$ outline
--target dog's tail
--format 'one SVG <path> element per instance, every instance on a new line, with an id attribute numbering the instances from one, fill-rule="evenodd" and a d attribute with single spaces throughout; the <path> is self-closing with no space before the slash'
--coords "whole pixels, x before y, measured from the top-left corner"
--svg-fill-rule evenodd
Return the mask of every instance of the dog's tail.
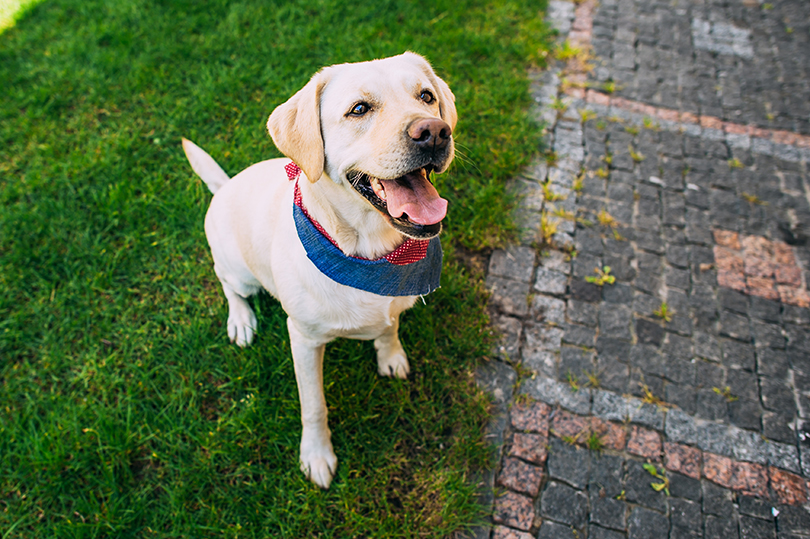
<path id="1" fill-rule="evenodd" d="M 182 141 L 183 150 L 194 171 L 206 184 L 212 193 L 216 193 L 230 178 L 209 154 L 188 139 L 183 138 Z"/>

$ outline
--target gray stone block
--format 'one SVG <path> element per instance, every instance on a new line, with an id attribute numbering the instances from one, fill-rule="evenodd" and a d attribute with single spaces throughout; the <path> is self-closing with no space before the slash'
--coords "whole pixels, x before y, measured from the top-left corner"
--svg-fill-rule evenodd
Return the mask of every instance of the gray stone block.
<path id="1" fill-rule="evenodd" d="M 600 306 L 599 313 L 599 327 L 601 333 L 616 339 L 631 340 L 631 329 L 632 313 L 630 307 L 622 305 L 610 304 L 605 303 Z"/>
<path id="2" fill-rule="evenodd" d="M 516 281 L 492 275 L 488 275 L 486 282 L 486 288 L 491 292 L 490 303 L 505 314 L 517 316 L 525 316 L 528 312 L 528 304 L 529 284 Z"/>
<path id="3" fill-rule="evenodd" d="M 574 11 L 575 5 L 570 2 L 559 0 L 553 0 L 548 3 L 548 9 L 546 15 L 546 19 L 552 27 L 559 31 L 563 36 L 570 31 L 571 23 L 574 18 Z"/>
<path id="4" fill-rule="evenodd" d="M 558 481 L 551 481 L 541 494 L 540 513 L 544 518 L 565 524 L 578 529 L 583 529 L 587 523 L 588 513 L 588 503 L 587 496 L 582 492 Z"/>
<path id="5" fill-rule="evenodd" d="M 713 335 L 706 333 L 696 331 L 693 335 L 694 350 L 695 355 L 711 361 L 719 362 L 721 359 L 721 350 L 719 342 Z"/>
<path id="6" fill-rule="evenodd" d="M 702 534 L 703 522 L 702 513 L 700 504 L 692 501 L 674 498 L 670 501 L 670 516 L 672 528 L 698 536 Z"/>
<path id="7" fill-rule="evenodd" d="M 565 346 L 561 348 L 560 357 L 559 378 L 563 381 L 576 380 L 580 383 L 587 379 L 588 374 L 593 373 L 595 369 L 595 357 L 592 351 L 576 346 Z"/>
<path id="8" fill-rule="evenodd" d="M 569 254 L 558 250 L 549 250 L 544 252 L 541 258 L 540 263 L 542 267 L 548 270 L 570 275 L 571 271 L 571 262 Z"/>
<path id="9" fill-rule="evenodd" d="M 534 288 L 537 291 L 550 294 L 561 295 L 566 292 L 567 286 L 568 276 L 563 273 L 542 267 L 538 267 Z"/>
<path id="10" fill-rule="evenodd" d="M 580 539 L 581 535 L 569 526 L 549 520 L 543 520 L 541 524 L 537 538 L 540 539 Z"/>
<path id="11" fill-rule="evenodd" d="M 740 529 L 740 535 L 741 539 L 772 539 L 775 535 L 776 528 L 773 521 L 759 520 L 761 519 L 745 516 L 741 516 L 739 525 Z"/>
<path id="12" fill-rule="evenodd" d="M 717 454 L 727 456 L 733 456 L 734 448 L 733 440 L 729 435 L 729 428 L 722 424 L 707 422 L 700 422 L 697 434 L 697 446 L 704 451 L 708 451 Z"/>
<path id="13" fill-rule="evenodd" d="M 622 422 L 626 420 L 627 416 L 627 398 L 613 392 L 597 389 L 593 391 L 593 401 L 592 408 L 594 415 L 604 420 Z"/>
<path id="14" fill-rule="evenodd" d="M 572 299 L 567 300 L 567 315 L 570 320 L 587 326 L 593 327 L 597 325 L 598 315 L 597 306 L 593 303 Z"/>
<path id="15" fill-rule="evenodd" d="M 491 361 L 480 366 L 475 373 L 476 384 L 491 396 L 493 404 L 492 414 L 485 430 L 485 439 L 499 451 L 504 441 L 504 433 L 508 425 L 508 404 L 513 398 L 513 386 L 517 378 L 517 374 L 511 366 L 499 361 Z"/>
<path id="16" fill-rule="evenodd" d="M 769 465 L 774 466 L 788 470 L 798 474 L 802 473 L 798 450 L 797 446 L 772 441 L 766 444 L 768 455 L 768 461 Z"/>
<path id="17" fill-rule="evenodd" d="M 767 442 L 763 440 L 759 433 L 734 427 L 728 428 L 728 435 L 731 440 L 733 451 L 733 457 L 738 460 L 743 461 L 752 462 L 764 465 L 768 464 L 768 453 Z"/>
<path id="18" fill-rule="evenodd" d="M 510 246 L 505 249 L 501 249 L 494 251 L 490 259 L 489 270 L 489 275 L 502 277 L 525 283 L 531 282 L 536 256 L 535 250 L 529 247 L 517 246 Z"/>
<path id="19" fill-rule="evenodd" d="M 563 341 L 568 344 L 572 344 L 581 347 L 594 348 L 596 337 L 596 331 L 592 328 L 585 326 L 574 324 L 565 324 L 563 328 L 565 332 L 563 337 Z"/>
<path id="20" fill-rule="evenodd" d="M 734 508 L 732 500 L 732 492 L 706 480 L 701 481 L 702 486 L 703 512 L 712 515 L 726 516 L 734 514 Z"/>
<path id="21" fill-rule="evenodd" d="M 589 450 L 569 444 L 556 437 L 550 437 L 549 442 L 548 458 L 547 462 L 549 477 L 566 483 L 577 489 L 581 490 L 586 488 L 590 471 L 591 460 Z"/>
<path id="22" fill-rule="evenodd" d="M 738 538 L 738 525 L 733 516 L 724 515 L 719 517 L 710 516 L 706 517 L 705 526 L 705 533 L 704 537 L 726 537 L 734 539 Z"/>
<path id="23" fill-rule="evenodd" d="M 635 423 L 643 425 L 655 430 L 664 430 L 665 418 L 664 410 L 655 405 L 643 402 L 639 399 L 631 397 L 627 399 L 627 406 L 628 418 L 631 423 Z"/>
<path id="24" fill-rule="evenodd" d="M 696 445 L 698 436 L 698 428 L 693 417 L 678 409 L 672 409 L 666 412 L 665 430 L 667 438 L 671 441 L 679 442 L 691 445 Z"/>
<path id="25" fill-rule="evenodd" d="M 532 301 L 530 311 L 535 320 L 553 324 L 561 325 L 565 323 L 565 301 L 549 296 L 537 294 Z"/>
<path id="26" fill-rule="evenodd" d="M 558 405 L 572 412 L 583 415 L 589 414 L 591 406 L 590 390 L 586 389 L 582 389 L 575 391 L 567 384 L 543 377 L 538 377 L 533 380 L 527 380 L 521 385 L 520 392 L 547 404 L 554 406 Z"/>
<path id="27" fill-rule="evenodd" d="M 633 460 L 628 460 L 626 464 L 627 466 L 627 473 L 625 481 L 625 495 L 628 502 L 641 505 L 664 513 L 667 509 L 667 500 L 664 492 L 657 492 L 651 487 L 651 483 L 654 479 L 642 466 L 641 462 Z M 628 529 L 632 528 L 633 517 L 631 512 L 631 516 L 628 520 Z M 665 519 L 666 524 L 659 531 L 668 530 L 668 519 Z M 633 512 L 641 508 L 637 507 Z"/>
<path id="28" fill-rule="evenodd" d="M 508 360 L 514 360 L 519 357 L 521 336 L 522 336 L 522 322 L 516 318 L 499 315 L 492 320 L 495 331 L 499 334 L 499 338 L 495 347 L 495 354 L 502 359 Z"/>
<path id="29" fill-rule="evenodd" d="M 526 169 L 524 169 L 522 174 L 527 178 L 535 181 L 535 183 L 542 183 L 546 181 L 549 168 L 547 160 L 543 157 L 534 158 Z"/>
<path id="30" fill-rule="evenodd" d="M 536 372 L 556 378 L 557 372 L 557 356 L 561 347 L 563 332 L 561 328 L 554 327 L 543 324 L 527 323 L 524 328 L 524 337 L 525 341 L 521 349 L 521 356 L 523 364 Z"/>
<path id="31" fill-rule="evenodd" d="M 626 519 L 626 512 L 627 504 L 612 497 L 602 497 L 597 494 L 592 493 L 590 496 L 590 521 L 605 527 L 620 530 L 625 530 L 627 526 Z M 590 537 L 595 537 L 593 531 Z"/>

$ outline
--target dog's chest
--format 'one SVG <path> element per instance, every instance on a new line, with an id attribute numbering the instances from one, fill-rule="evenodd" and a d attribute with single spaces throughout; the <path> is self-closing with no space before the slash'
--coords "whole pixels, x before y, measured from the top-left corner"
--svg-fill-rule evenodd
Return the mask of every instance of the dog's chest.
<path id="1" fill-rule="evenodd" d="M 316 310 L 309 310 L 310 323 L 319 328 L 319 332 L 330 339 L 340 337 L 358 339 L 374 339 L 398 323 L 398 318 L 401 312 L 413 306 L 416 298 L 412 297 L 384 297 L 353 289 L 350 293 L 333 295 Z"/>

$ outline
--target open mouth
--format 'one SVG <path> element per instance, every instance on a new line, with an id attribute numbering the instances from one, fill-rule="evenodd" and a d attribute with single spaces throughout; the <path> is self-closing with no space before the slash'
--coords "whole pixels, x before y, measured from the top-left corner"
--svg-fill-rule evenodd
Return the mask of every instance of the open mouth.
<path id="1" fill-rule="evenodd" d="M 442 227 L 441 222 L 446 215 L 447 201 L 441 198 L 429 178 L 433 169 L 431 165 L 414 170 L 400 177 L 393 179 L 380 179 L 361 172 L 353 172 L 348 174 L 351 184 L 362 195 L 379 211 L 388 216 L 393 227 L 405 235 L 420 239 L 428 239 L 439 234 Z"/>

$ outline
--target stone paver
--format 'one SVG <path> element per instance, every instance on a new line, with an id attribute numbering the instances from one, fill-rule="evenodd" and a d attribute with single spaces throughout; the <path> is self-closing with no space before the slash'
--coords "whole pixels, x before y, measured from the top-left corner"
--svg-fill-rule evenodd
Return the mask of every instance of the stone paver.
<path id="1" fill-rule="evenodd" d="M 681 538 L 810 538 L 810 295 L 808 288 L 810 209 L 810 11 L 805 0 L 585 0 L 550 2 L 547 17 L 579 55 L 532 75 L 537 118 L 547 125 L 546 144 L 555 157 L 532 164 L 512 185 L 523 198 L 516 217 L 523 230 L 519 244 L 493 253 L 488 274 L 493 324 L 502 336 L 493 361 L 478 373 L 478 382 L 494 395 L 493 419 L 487 430 L 498 455 L 498 467 L 483 480 L 483 500 L 492 502 L 492 526 L 477 529 L 476 537 Z"/>

